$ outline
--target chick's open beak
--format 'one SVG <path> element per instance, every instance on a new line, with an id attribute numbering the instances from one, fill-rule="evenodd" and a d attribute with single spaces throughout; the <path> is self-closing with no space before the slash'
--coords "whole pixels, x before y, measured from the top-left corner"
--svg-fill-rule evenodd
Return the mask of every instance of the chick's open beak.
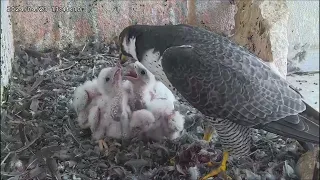
<path id="1" fill-rule="evenodd" d="M 128 61 L 128 57 L 124 55 L 121 53 L 120 52 L 120 57 L 119 57 L 121 65 L 122 64 L 123 64 L 127 62 Z"/>

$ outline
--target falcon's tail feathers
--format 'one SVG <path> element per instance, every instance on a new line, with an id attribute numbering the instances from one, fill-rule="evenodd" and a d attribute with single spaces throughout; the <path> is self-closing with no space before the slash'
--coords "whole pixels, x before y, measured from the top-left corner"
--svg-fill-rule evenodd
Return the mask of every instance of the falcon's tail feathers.
<path id="1" fill-rule="evenodd" d="M 287 137 L 293 138 L 301 142 L 319 144 L 319 112 L 306 103 L 306 110 L 302 112 L 299 114 L 286 117 L 277 121 L 275 121 L 265 125 L 263 128 L 267 131 Z M 302 145 L 306 147 L 306 146 L 306 143 Z M 307 145 L 309 148 L 310 146 L 311 145 Z"/>

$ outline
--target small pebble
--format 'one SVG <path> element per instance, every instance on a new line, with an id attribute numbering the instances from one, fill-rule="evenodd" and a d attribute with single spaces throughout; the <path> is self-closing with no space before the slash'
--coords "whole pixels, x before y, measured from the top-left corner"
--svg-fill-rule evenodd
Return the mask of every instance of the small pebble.
<path id="1" fill-rule="evenodd" d="M 87 174 L 91 177 L 95 179 L 97 178 L 97 173 L 94 171 L 90 169 L 89 169 Z"/>
<path id="2" fill-rule="evenodd" d="M 279 136 L 273 133 L 268 132 L 266 135 L 266 138 L 270 140 L 273 139 L 274 139 L 278 137 Z"/>
<path id="3" fill-rule="evenodd" d="M 246 176 L 246 178 L 244 179 L 251 180 L 261 180 L 261 176 L 257 174 L 253 173 L 253 172 L 247 169 L 245 170 Z"/>
<path id="4" fill-rule="evenodd" d="M 72 180 L 81 180 L 81 178 L 77 177 L 75 176 L 77 175 L 73 175 Z"/>
<path id="5" fill-rule="evenodd" d="M 253 135 L 252 138 L 253 142 L 255 142 L 255 143 L 261 140 L 261 135 L 257 134 L 258 135 Z"/>
<path id="6" fill-rule="evenodd" d="M 203 128 L 201 126 L 197 126 L 196 130 L 197 134 L 198 132 L 199 134 L 204 132 Z"/>
<path id="7" fill-rule="evenodd" d="M 257 152 L 255 154 L 255 158 L 259 160 L 260 159 L 264 158 L 264 157 L 268 155 L 263 151 L 261 150 L 257 150 Z"/>
<path id="8" fill-rule="evenodd" d="M 86 165 L 82 163 L 78 163 L 77 166 L 77 168 L 82 169 L 83 169 L 87 166 Z"/>
<path id="9" fill-rule="evenodd" d="M 88 150 L 93 148 L 92 145 L 88 144 L 86 144 L 82 145 L 82 146 L 84 150 Z M 94 149 L 96 150 L 96 146 Z M 98 147 L 97 146 L 97 148 L 98 148 Z"/>
<path id="10" fill-rule="evenodd" d="M 268 133 L 267 131 L 260 129 L 262 130 L 259 130 L 260 133 L 264 135 Z"/>
<path id="11" fill-rule="evenodd" d="M 24 168 L 23 164 L 21 160 L 17 160 L 14 165 L 18 172 L 21 172 L 25 169 Z"/>
<path id="12" fill-rule="evenodd" d="M 78 164 L 77 163 L 77 162 L 70 160 L 72 161 L 67 161 L 65 162 L 69 165 L 67 166 L 71 168 L 73 167 Z"/>
<path id="13" fill-rule="evenodd" d="M 278 139 L 278 144 L 283 145 L 287 143 L 282 139 Z"/>
<path id="14" fill-rule="evenodd" d="M 61 172 L 63 172 L 65 170 L 65 166 L 63 164 L 59 164 L 58 166 L 58 170 Z"/>
<path id="15" fill-rule="evenodd" d="M 190 178 L 190 180 L 195 180 L 199 179 L 200 175 L 200 173 L 197 167 L 196 166 L 194 167 L 189 167 L 188 171 Z"/>
<path id="16" fill-rule="evenodd" d="M 62 177 L 63 180 L 69 180 L 70 179 L 70 175 L 66 174 L 63 174 Z M 72 179 L 74 179 L 73 177 Z"/>
<path id="17" fill-rule="evenodd" d="M 150 158 L 151 157 L 151 153 L 150 150 L 147 150 L 142 153 L 142 157 L 145 157 Z"/>

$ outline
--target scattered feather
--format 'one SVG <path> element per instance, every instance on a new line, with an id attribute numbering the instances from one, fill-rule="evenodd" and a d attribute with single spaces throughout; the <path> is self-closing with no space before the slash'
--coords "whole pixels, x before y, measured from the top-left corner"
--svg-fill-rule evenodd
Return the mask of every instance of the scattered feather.
<path id="1" fill-rule="evenodd" d="M 19 131 L 20 139 L 22 143 L 22 145 L 25 145 L 26 141 L 26 137 L 24 129 L 24 124 L 20 123 L 22 124 L 19 124 L 18 128 L 19 126 Z"/>
<path id="2" fill-rule="evenodd" d="M 245 171 L 246 177 L 247 180 L 261 180 L 261 176 L 254 173 L 253 172 L 246 169 Z"/>
<path id="3" fill-rule="evenodd" d="M 56 159 L 54 159 L 50 157 L 46 159 L 46 161 L 47 165 L 52 177 L 53 177 L 57 180 L 61 180 L 61 176 L 58 170 L 58 166 L 55 160 Z"/>
<path id="4" fill-rule="evenodd" d="M 32 99 L 31 105 L 30 106 L 30 110 L 31 110 L 36 113 L 38 110 L 39 104 L 39 100 L 37 99 Z"/>
<path id="5" fill-rule="evenodd" d="M 199 179 L 200 175 L 200 173 L 197 167 L 196 166 L 194 167 L 190 167 L 188 168 L 188 172 L 190 176 L 190 180 L 195 180 Z"/>
<path id="6" fill-rule="evenodd" d="M 131 168 L 134 172 L 135 173 L 139 172 L 141 168 L 146 167 L 144 166 L 149 166 L 150 163 L 147 161 L 143 159 L 132 159 L 124 163 L 125 167 L 126 166 L 132 167 Z"/>
<path id="7" fill-rule="evenodd" d="M 283 168 L 284 175 L 290 178 L 296 178 L 296 176 L 294 170 L 288 163 L 288 161 L 285 161 Z"/>

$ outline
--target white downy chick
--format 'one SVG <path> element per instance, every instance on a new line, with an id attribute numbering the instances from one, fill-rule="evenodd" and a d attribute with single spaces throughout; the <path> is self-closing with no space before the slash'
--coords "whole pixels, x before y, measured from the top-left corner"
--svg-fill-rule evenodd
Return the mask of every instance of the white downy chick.
<path id="1" fill-rule="evenodd" d="M 165 136 L 170 139 L 174 139 L 180 136 L 181 131 L 182 132 L 185 120 L 183 116 L 177 111 L 174 110 L 174 102 L 176 101 L 175 97 L 171 91 L 161 82 L 156 80 L 154 75 L 147 69 L 138 61 L 137 61 L 129 66 L 130 70 L 129 73 L 124 76 L 124 78 L 132 82 L 136 100 L 135 108 L 140 105 L 142 109 L 146 109 L 153 113 L 156 121 L 151 129 L 153 129 L 152 132 L 157 131 L 157 133 L 147 133 L 156 138 L 153 139 L 160 139 L 156 136 Z"/>
<path id="2" fill-rule="evenodd" d="M 130 103 L 132 111 L 136 111 L 139 110 L 144 109 L 146 108 L 143 96 L 144 96 L 148 95 L 146 93 L 154 84 L 156 82 L 154 77 L 153 74 L 148 74 L 146 73 L 150 72 L 145 69 L 141 69 L 135 64 L 137 63 L 133 63 L 126 67 L 130 70 L 129 71 L 123 78 L 132 83 L 131 84 L 133 90 L 133 94 L 132 103 Z M 148 94 L 149 96 L 149 91 Z"/>
<path id="3" fill-rule="evenodd" d="M 126 137 L 129 133 L 130 129 L 129 124 L 129 117 L 131 113 L 130 109 L 128 105 L 128 97 L 123 88 L 121 71 L 121 67 L 119 64 L 117 67 L 107 68 L 101 70 L 98 77 L 98 88 L 102 94 L 97 101 L 97 105 L 90 109 L 89 118 L 90 127 L 92 132 L 93 139 L 100 140 L 100 143 L 105 144 L 102 139 L 106 136 L 118 139 L 122 137 Z"/>
<path id="4" fill-rule="evenodd" d="M 141 63 L 137 61 L 128 66 L 129 72 L 123 78 L 131 82 L 136 102 L 135 101 L 135 106 L 132 110 L 138 110 L 148 108 L 148 110 L 155 108 L 163 108 L 164 105 L 168 106 L 169 104 L 173 110 L 175 98 L 171 91 L 161 82 L 156 80 L 154 75 L 141 64 Z"/>
<path id="5" fill-rule="evenodd" d="M 133 111 L 135 100 L 135 94 L 133 89 L 133 85 L 132 82 L 128 81 L 129 80 L 124 80 L 122 85 L 125 93 L 126 93 L 126 94 L 128 98 L 128 104 L 131 110 Z"/>
<path id="6" fill-rule="evenodd" d="M 155 118 L 155 122 L 146 132 L 146 136 L 154 140 L 160 140 L 164 137 L 169 138 L 167 139 L 173 140 L 179 138 L 184 129 L 184 124 L 185 120 L 183 115 L 181 115 L 179 111 L 174 111 L 170 113 L 166 112 L 167 111 L 162 112 L 158 111 L 153 111 L 152 114 L 153 114 Z"/>
<path id="7" fill-rule="evenodd" d="M 97 79 L 95 79 L 91 81 L 87 81 L 83 84 L 77 87 L 74 92 L 73 99 L 73 107 L 77 114 L 77 120 L 81 128 L 87 128 L 89 127 L 88 120 L 88 116 L 90 108 L 95 105 L 95 98 L 96 98 L 101 95 L 101 94 L 98 89 L 97 83 Z"/>
<path id="8" fill-rule="evenodd" d="M 133 137 L 137 137 L 141 135 L 145 132 L 149 130 L 151 126 L 155 123 L 155 119 L 152 113 L 149 111 L 145 109 L 141 109 L 141 110 L 134 111 L 132 114 L 130 122 L 130 131 L 131 131 L 130 135 Z"/>
<path id="9" fill-rule="evenodd" d="M 178 111 L 174 111 L 172 115 L 169 116 L 168 121 L 168 130 L 169 128 L 168 138 L 172 140 L 179 138 L 184 129 L 185 117 Z"/>

